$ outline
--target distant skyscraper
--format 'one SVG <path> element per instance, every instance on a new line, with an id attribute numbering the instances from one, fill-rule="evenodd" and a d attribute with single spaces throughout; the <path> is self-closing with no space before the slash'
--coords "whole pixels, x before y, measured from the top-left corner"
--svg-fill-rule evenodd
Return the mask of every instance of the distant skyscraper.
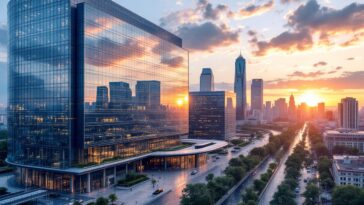
<path id="1" fill-rule="evenodd" d="M 129 83 L 121 82 L 109 82 L 110 94 L 110 108 L 113 109 L 127 108 L 128 105 L 130 105 L 132 97 L 132 92 L 129 86 Z"/>
<path id="2" fill-rule="evenodd" d="M 200 91 L 214 91 L 214 76 L 212 71 L 211 68 L 203 68 L 202 72 L 200 76 Z"/>
<path id="3" fill-rule="evenodd" d="M 251 89 L 251 111 L 258 110 L 261 112 L 263 111 L 263 80 L 261 79 L 254 79 L 252 80 Z"/>
<path id="4" fill-rule="evenodd" d="M 137 81 L 136 88 L 136 95 L 137 103 L 140 105 L 145 106 L 148 108 L 156 108 L 160 106 L 161 94 L 161 87 L 160 81 Z"/>
<path id="5" fill-rule="evenodd" d="M 292 120 L 296 120 L 297 116 L 296 111 L 296 109 L 295 99 L 292 93 L 289 100 L 289 105 L 288 109 L 289 119 Z"/>
<path id="6" fill-rule="evenodd" d="M 241 55 L 236 59 L 235 64 L 235 74 L 234 87 L 234 91 L 236 94 L 236 116 L 237 120 L 245 120 L 246 110 L 246 61 Z"/>
<path id="7" fill-rule="evenodd" d="M 266 101 L 265 105 L 264 114 L 264 119 L 269 122 L 272 121 L 272 105 L 271 101 Z"/>
<path id="8" fill-rule="evenodd" d="M 358 113 L 358 101 L 354 98 L 350 97 L 346 97 L 346 98 L 341 99 L 341 101 L 338 105 L 338 116 L 339 126 L 340 128 L 353 129 L 358 129 L 358 124 L 359 120 Z"/>
<path id="9" fill-rule="evenodd" d="M 318 102 L 317 109 L 317 117 L 320 119 L 324 119 L 325 117 L 325 113 L 326 115 L 325 110 L 325 103 L 323 102 L 319 103 Z"/>
<path id="10" fill-rule="evenodd" d="M 97 89 L 96 106 L 97 109 L 107 109 L 108 105 L 108 87 L 106 86 L 98 86 Z"/>
<path id="11" fill-rule="evenodd" d="M 283 119 L 287 117 L 287 106 L 286 99 L 284 98 L 280 98 L 275 101 L 274 110 L 274 118 L 277 119 Z"/>

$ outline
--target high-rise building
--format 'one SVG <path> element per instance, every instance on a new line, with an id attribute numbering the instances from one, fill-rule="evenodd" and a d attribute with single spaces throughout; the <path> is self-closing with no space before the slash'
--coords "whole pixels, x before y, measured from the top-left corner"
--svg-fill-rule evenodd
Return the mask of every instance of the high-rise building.
<path id="1" fill-rule="evenodd" d="M 263 80 L 261 79 L 254 79 L 252 80 L 251 89 L 251 111 L 258 110 L 261 112 L 263 111 Z"/>
<path id="2" fill-rule="evenodd" d="M 304 121 L 308 119 L 309 109 L 307 103 L 302 103 L 298 106 L 297 113 L 297 119 L 300 121 Z"/>
<path id="3" fill-rule="evenodd" d="M 207 139 L 228 140 L 235 136 L 236 128 L 236 112 L 235 105 L 236 97 L 235 93 L 231 92 L 217 91 L 212 92 L 190 92 L 189 103 L 189 137 L 199 139 Z"/>
<path id="4" fill-rule="evenodd" d="M 234 87 L 234 91 L 236 94 L 236 116 L 237 120 L 245 120 L 246 118 L 246 109 L 247 105 L 246 100 L 246 61 L 241 55 L 236 59 L 235 64 L 235 74 Z"/>
<path id="5" fill-rule="evenodd" d="M 180 137 L 188 132 L 188 104 L 183 100 L 176 104 L 176 99 L 188 99 L 188 52 L 182 48 L 182 39 L 139 16 L 110 0 L 36 0 L 32 1 L 10 0 L 8 4 L 9 58 L 9 109 L 8 116 L 9 138 L 7 162 L 17 168 L 17 182 L 27 186 L 37 186 L 52 190 L 83 193 L 97 190 L 115 184 L 119 177 L 125 174 L 125 170 L 134 171 L 141 171 L 157 164 L 148 162 L 154 157 L 159 157 L 158 162 L 163 162 L 163 167 L 194 167 L 197 161 L 203 165 L 206 155 L 196 155 L 195 151 L 188 156 L 161 156 L 155 151 L 181 145 Z M 135 87 L 137 100 L 148 108 L 135 107 L 128 109 L 111 109 L 106 106 L 108 90 L 112 104 L 130 100 L 131 92 L 126 84 Z M 105 109 L 91 109 L 95 103 Z M 182 60 L 178 65 L 171 63 L 174 59 Z M 176 164 L 176 159 L 184 164 Z M 160 106 L 164 109 L 153 109 Z"/>
<path id="6" fill-rule="evenodd" d="M 290 120 L 296 120 L 297 118 L 296 106 L 295 99 L 292 93 L 290 96 L 288 110 L 288 116 Z"/>
<path id="7" fill-rule="evenodd" d="M 323 102 L 319 103 L 318 102 L 317 109 L 317 117 L 320 119 L 324 119 L 325 117 L 326 112 L 325 109 L 325 103 Z"/>
<path id="8" fill-rule="evenodd" d="M 338 118 L 339 126 L 340 128 L 351 129 L 358 129 L 359 116 L 358 109 L 358 101 L 354 98 L 350 97 L 346 97 L 346 98 L 341 99 L 341 101 L 338 105 Z"/>
<path id="9" fill-rule="evenodd" d="M 286 119 L 287 117 L 287 106 L 286 99 L 284 98 L 280 98 L 276 100 L 274 106 L 274 119 L 283 120 L 281 119 Z"/>
<path id="10" fill-rule="evenodd" d="M 211 68 L 203 68 L 202 72 L 200 76 L 200 91 L 214 91 L 214 76 Z"/>
<path id="11" fill-rule="evenodd" d="M 127 106 L 130 106 L 132 99 L 132 92 L 129 86 L 129 83 L 123 82 L 109 82 L 110 92 L 110 108 L 113 109 L 124 109 L 129 107 Z"/>
<path id="12" fill-rule="evenodd" d="M 136 97 L 138 105 L 144 106 L 148 108 L 157 108 L 160 106 L 161 98 L 161 82 L 157 81 L 138 81 L 136 85 Z"/>
<path id="13" fill-rule="evenodd" d="M 109 100 L 108 93 L 108 87 L 106 86 L 98 86 L 97 89 L 96 104 L 96 108 L 99 109 L 107 109 L 108 107 Z"/>
<path id="14" fill-rule="evenodd" d="M 266 122 L 271 122 L 273 117 L 272 114 L 273 116 L 272 109 L 272 105 L 271 101 L 266 101 L 265 105 L 264 114 L 264 120 L 268 121 Z"/>

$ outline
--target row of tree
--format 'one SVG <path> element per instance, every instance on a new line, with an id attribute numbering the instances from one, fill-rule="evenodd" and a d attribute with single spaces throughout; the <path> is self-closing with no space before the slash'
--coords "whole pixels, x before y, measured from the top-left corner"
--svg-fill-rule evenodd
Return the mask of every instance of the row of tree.
<path id="1" fill-rule="evenodd" d="M 224 174 L 221 176 L 215 177 L 210 174 L 207 178 L 207 183 L 188 184 L 183 190 L 181 199 L 180 203 L 183 205 L 198 205 L 202 204 L 206 205 L 213 204 L 219 200 L 223 196 L 249 172 L 253 169 L 266 157 L 273 154 L 282 147 L 287 147 L 297 131 L 300 125 L 296 125 L 291 127 L 281 134 L 276 136 L 270 136 L 269 143 L 262 147 L 255 148 L 250 152 L 248 156 L 240 155 L 237 157 L 230 160 L 228 167 L 224 170 Z"/>
<path id="2" fill-rule="evenodd" d="M 114 194 L 110 194 L 107 198 L 105 197 L 101 197 L 97 198 L 95 202 L 92 202 L 86 204 L 88 205 L 114 205 L 115 203 L 118 199 L 118 197 Z M 82 203 L 77 201 L 72 204 L 74 205 L 81 205 Z"/>
<path id="3" fill-rule="evenodd" d="M 245 192 L 242 193 L 242 202 L 238 205 L 256 205 L 258 202 L 259 196 L 267 184 L 277 166 L 277 164 L 275 163 L 270 163 L 269 166 L 268 170 L 263 174 L 259 177 L 261 178 L 259 179 L 254 180 L 253 185 L 252 187 L 246 189 Z"/>
<path id="4" fill-rule="evenodd" d="M 308 159 L 309 153 L 306 149 L 305 151 L 305 146 L 306 134 L 304 134 L 302 139 L 295 147 L 292 154 L 290 155 L 285 163 L 286 167 L 285 168 L 285 178 L 283 182 L 279 185 L 277 190 L 273 196 L 273 198 L 270 203 L 272 205 L 294 205 L 296 204 L 295 200 L 296 196 L 294 191 L 298 186 L 298 181 L 301 174 L 301 170 L 306 162 L 306 164 L 310 163 Z"/>

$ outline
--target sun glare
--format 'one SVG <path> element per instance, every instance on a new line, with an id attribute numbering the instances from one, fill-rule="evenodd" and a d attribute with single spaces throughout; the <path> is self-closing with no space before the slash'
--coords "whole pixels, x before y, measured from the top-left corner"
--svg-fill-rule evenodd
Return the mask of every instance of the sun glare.
<path id="1" fill-rule="evenodd" d="M 304 93 L 300 95 L 298 101 L 300 102 L 298 103 L 303 103 L 303 102 L 307 103 L 308 106 L 315 106 L 320 102 L 322 102 L 322 98 L 318 94 L 313 91 L 305 91 Z"/>

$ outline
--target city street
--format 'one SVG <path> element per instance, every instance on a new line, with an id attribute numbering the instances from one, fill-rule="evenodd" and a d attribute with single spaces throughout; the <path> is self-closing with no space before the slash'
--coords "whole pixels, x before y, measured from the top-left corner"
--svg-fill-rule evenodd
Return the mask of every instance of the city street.
<path id="1" fill-rule="evenodd" d="M 297 134 L 295 138 L 288 151 L 284 155 L 281 160 L 281 162 L 277 168 L 278 169 L 273 177 L 266 190 L 263 194 L 261 199 L 259 203 L 259 205 L 268 205 L 272 199 L 275 192 L 276 192 L 277 188 L 281 183 L 284 179 L 285 175 L 285 162 L 289 156 L 291 154 L 292 154 L 294 148 L 299 142 L 302 138 L 303 132 L 306 126 L 306 124 Z"/>

